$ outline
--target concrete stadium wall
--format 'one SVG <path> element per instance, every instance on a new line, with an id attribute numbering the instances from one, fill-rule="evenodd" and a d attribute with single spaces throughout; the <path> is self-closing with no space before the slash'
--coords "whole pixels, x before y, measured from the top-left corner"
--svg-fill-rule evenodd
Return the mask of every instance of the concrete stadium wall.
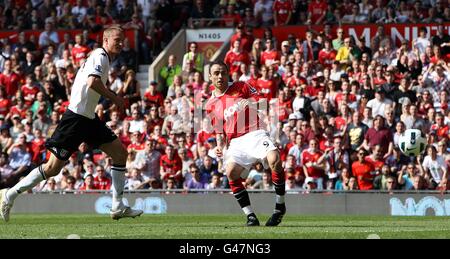
<path id="1" fill-rule="evenodd" d="M 286 194 L 286 201 L 289 214 L 310 215 L 382 215 L 405 216 L 423 216 L 427 215 L 450 216 L 450 194 L 443 195 L 433 194 L 398 194 L 368 193 L 346 193 L 328 194 L 312 193 L 310 194 Z M 242 213 L 232 194 L 228 193 L 223 194 L 219 193 L 164 194 L 154 193 L 134 193 L 125 195 L 128 204 L 135 208 L 143 209 L 148 214 L 238 214 Z M 68 213 L 107 214 L 111 205 L 111 196 L 107 194 L 55 194 L 26 194 L 19 197 L 14 204 L 13 213 Z M 274 204 L 274 193 L 250 193 L 252 204 L 257 213 L 271 214 Z"/>

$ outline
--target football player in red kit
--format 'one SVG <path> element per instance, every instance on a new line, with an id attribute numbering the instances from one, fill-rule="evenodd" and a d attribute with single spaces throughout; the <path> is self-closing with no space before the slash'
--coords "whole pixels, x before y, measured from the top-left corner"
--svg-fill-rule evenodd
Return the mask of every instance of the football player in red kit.
<path id="1" fill-rule="evenodd" d="M 206 110 L 207 114 L 211 119 L 212 124 L 216 133 L 224 133 L 226 136 L 227 150 L 223 153 L 221 147 L 217 148 L 216 154 L 219 158 L 223 158 L 229 183 L 233 193 L 240 206 L 247 217 L 247 226 L 258 226 L 259 222 L 251 206 L 248 193 L 243 184 L 244 179 L 241 178 L 242 173 L 250 169 L 255 162 L 262 162 L 270 167 L 272 171 L 272 178 L 276 194 L 276 202 L 274 212 L 267 222 L 265 226 L 277 226 L 281 221 L 286 211 L 285 200 L 285 178 L 278 149 L 273 143 L 265 129 L 264 123 L 258 116 L 256 97 L 257 91 L 248 84 L 244 82 L 239 82 L 229 83 L 228 78 L 228 68 L 224 62 L 213 62 L 210 67 L 209 76 L 214 86 L 214 90 L 211 97 L 206 104 Z"/>

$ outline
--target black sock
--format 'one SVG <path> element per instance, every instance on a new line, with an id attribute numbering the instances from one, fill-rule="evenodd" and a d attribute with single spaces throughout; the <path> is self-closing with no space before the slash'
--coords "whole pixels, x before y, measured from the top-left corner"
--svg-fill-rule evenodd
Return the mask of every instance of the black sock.
<path id="1" fill-rule="evenodd" d="M 249 206 L 250 206 L 250 202 L 249 195 L 247 191 L 247 190 L 244 189 L 238 192 L 239 193 L 234 193 L 234 195 L 240 206 L 242 208 Z"/>
<path id="2" fill-rule="evenodd" d="M 273 183 L 274 185 L 275 192 L 276 194 L 281 196 L 285 195 L 285 183 L 281 184 L 277 184 Z"/>

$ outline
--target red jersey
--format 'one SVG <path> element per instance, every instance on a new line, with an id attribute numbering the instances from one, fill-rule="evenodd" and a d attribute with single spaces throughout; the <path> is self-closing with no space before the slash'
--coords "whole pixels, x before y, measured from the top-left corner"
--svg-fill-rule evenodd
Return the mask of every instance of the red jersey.
<path id="1" fill-rule="evenodd" d="M 337 93 L 335 97 L 335 107 L 339 107 L 339 104 L 342 103 L 342 102 L 344 98 L 344 94 L 341 92 L 339 93 Z M 349 93 L 348 98 L 348 103 L 352 103 L 357 101 L 356 95 Z"/>
<path id="2" fill-rule="evenodd" d="M 204 130 L 200 130 L 197 134 L 197 143 L 199 146 L 203 146 L 208 144 L 207 140 L 210 138 L 216 136 L 212 133 L 210 133 Z"/>
<path id="3" fill-rule="evenodd" d="M 335 118 L 335 128 L 342 131 L 346 124 L 346 121 L 344 117 L 340 116 L 339 116 Z"/>
<path id="4" fill-rule="evenodd" d="M 366 156 L 365 159 L 366 162 L 372 165 L 373 170 L 379 170 L 381 171 L 384 164 L 385 164 L 383 160 L 374 160 L 370 157 L 372 156 Z"/>
<path id="5" fill-rule="evenodd" d="M 128 145 L 127 149 L 128 151 L 132 150 L 139 151 L 144 150 L 145 146 L 145 144 L 143 143 L 132 143 Z"/>
<path id="6" fill-rule="evenodd" d="M 319 52 L 318 56 L 318 60 L 320 64 L 326 68 L 331 68 L 333 63 L 334 62 L 336 57 L 337 51 L 333 49 L 329 51 L 327 51 L 324 49 L 323 49 Z"/>
<path id="7" fill-rule="evenodd" d="M 245 64 L 248 66 L 250 63 L 250 58 L 248 53 L 247 52 L 243 52 L 237 53 L 232 50 L 231 50 L 226 53 L 226 55 L 224 61 L 229 68 L 229 73 L 231 76 L 234 72 L 238 72 L 240 75 L 240 66 L 241 64 Z"/>
<path id="8" fill-rule="evenodd" d="M 10 112 L 11 116 L 15 114 L 18 114 L 21 118 L 25 118 L 26 117 L 26 113 L 27 109 L 26 107 L 20 108 L 16 105 L 12 107 L 11 108 Z"/>
<path id="9" fill-rule="evenodd" d="M 164 98 L 161 93 L 157 92 L 156 92 L 152 95 L 148 90 L 144 95 L 144 99 L 148 105 L 155 105 L 159 107 L 163 106 L 164 102 Z"/>
<path id="10" fill-rule="evenodd" d="M 314 1 L 310 3 L 308 7 L 308 13 L 312 14 L 311 15 L 311 20 L 312 24 L 315 24 L 321 16 L 325 14 L 327 12 L 328 4 L 324 1 L 319 1 L 319 3 L 316 2 L 318 1 Z"/>
<path id="11" fill-rule="evenodd" d="M 221 17 L 225 20 L 222 23 L 223 26 L 226 27 L 233 27 L 240 23 L 242 19 L 240 15 L 238 14 L 225 14 Z"/>
<path id="12" fill-rule="evenodd" d="M 0 74 L 0 85 L 3 85 L 5 88 L 7 96 L 14 96 L 16 93 L 17 92 L 20 81 L 20 79 L 18 75 L 13 72 L 10 75 Z"/>
<path id="13" fill-rule="evenodd" d="M 373 177 L 371 174 L 372 170 L 373 172 L 373 168 L 372 164 L 368 163 L 361 163 L 357 161 L 352 164 L 352 171 L 353 175 L 357 178 L 358 185 L 360 190 L 369 190 L 373 189 Z M 360 179 L 362 177 L 365 179 Z"/>
<path id="14" fill-rule="evenodd" d="M 100 180 L 99 176 L 98 176 L 94 178 L 94 187 L 95 189 L 104 190 L 110 190 L 111 186 L 111 180 L 109 178 L 105 177 L 101 179 Z"/>
<path id="15" fill-rule="evenodd" d="M 33 162 L 38 164 L 42 162 L 41 160 L 46 151 L 45 145 L 45 141 L 46 142 L 44 138 L 35 138 L 31 143 L 32 162 Z"/>
<path id="16" fill-rule="evenodd" d="M 263 51 L 261 54 L 261 56 L 260 61 L 262 65 L 271 66 L 276 61 L 280 60 L 280 56 L 278 51 L 274 49 L 273 50 L 267 51 Z M 278 69 L 278 65 L 274 65 L 276 70 Z"/>
<path id="17" fill-rule="evenodd" d="M 249 52 L 253 49 L 252 48 L 253 39 L 244 33 L 238 34 L 240 33 L 234 33 L 236 34 L 232 35 L 230 42 L 230 46 L 234 46 L 233 45 L 236 40 L 240 40 L 240 45 L 244 51 Z"/>
<path id="18" fill-rule="evenodd" d="M 301 160 L 303 165 L 305 165 L 309 162 L 317 162 L 320 157 L 322 156 L 322 152 L 318 151 L 314 153 L 310 153 L 308 150 L 304 150 L 301 155 Z M 307 168 L 308 175 L 309 177 L 318 178 L 323 176 L 323 170 L 322 170 L 312 166 Z"/>
<path id="19" fill-rule="evenodd" d="M 5 98 L 5 99 L 0 100 L 0 114 L 6 116 L 9 111 L 11 105 L 11 101 L 10 100 Z"/>
<path id="20" fill-rule="evenodd" d="M 275 16 L 276 16 L 278 24 L 285 24 L 288 22 L 289 14 L 292 13 L 293 9 L 293 8 L 292 4 L 290 0 L 275 0 L 275 1 L 272 8 Z"/>
<path id="21" fill-rule="evenodd" d="M 381 85 L 386 83 L 386 80 L 382 78 L 379 78 L 375 77 L 373 81 L 374 85 Z"/>
<path id="22" fill-rule="evenodd" d="M 83 59 L 87 59 L 87 56 L 90 51 L 91 51 L 89 47 L 81 45 L 77 46 L 74 46 L 72 49 L 71 55 L 75 65 L 78 66 L 80 65 L 80 61 Z"/>
<path id="23" fill-rule="evenodd" d="M 296 87 L 301 85 L 307 83 L 306 79 L 300 76 L 297 76 L 293 75 L 293 76 L 285 78 L 284 82 L 288 87 L 290 89 L 295 89 Z"/>
<path id="24" fill-rule="evenodd" d="M 264 98 L 269 100 L 275 98 L 276 98 L 277 92 L 277 86 L 273 79 L 269 79 L 267 80 L 260 78 L 256 81 L 256 90 L 257 88 L 259 98 Z"/>
<path id="25" fill-rule="evenodd" d="M 31 85 L 32 86 L 24 85 L 21 88 L 22 93 L 24 100 L 25 105 L 28 107 L 29 107 L 34 103 L 35 99 L 36 96 L 39 91 L 39 88 L 35 86 Z"/>
<path id="26" fill-rule="evenodd" d="M 313 97 L 317 96 L 320 91 L 325 91 L 325 90 L 324 86 L 320 85 L 319 87 L 309 86 L 306 87 L 305 92 L 308 95 L 312 97 Z"/>
<path id="27" fill-rule="evenodd" d="M 226 134 L 228 141 L 246 134 L 255 130 L 266 128 L 263 121 L 259 119 L 257 110 L 246 105 L 244 107 L 244 101 L 248 99 L 251 102 L 257 100 L 257 90 L 244 82 L 235 82 L 230 84 L 223 94 L 219 96 L 216 96 L 214 91 L 206 106 L 206 111 L 208 116 L 210 116 L 212 124 L 216 133 L 222 133 Z"/>
<path id="28" fill-rule="evenodd" d="M 283 121 L 287 120 L 291 112 L 292 108 L 292 102 L 289 100 L 280 100 L 280 98 L 278 98 L 278 102 L 276 104 L 275 108 L 278 113 L 279 119 L 279 121 Z"/>
<path id="29" fill-rule="evenodd" d="M 180 158 L 176 155 L 174 155 L 172 159 L 169 159 L 168 154 L 164 155 L 160 158 L 160 165 L 167 174 L 165 175 L 164 180 L 166 180 L 170 176 L 175 176 L 176 173 L 182 169 L 182 162 Z M 178 181 L 182 181 L 181 177 L 183 176 L 179 176 L 175 179 Z"/>
<path id="30" fill-rule="evenodd" d="M 433 124 L 430 129 L 433 131 L 435 131 L 439 141 L 443 139 L 448 139 L 450 132 L 450 128 L 448 125 L 440 126 L 436 125 L 438 124 Z"/>

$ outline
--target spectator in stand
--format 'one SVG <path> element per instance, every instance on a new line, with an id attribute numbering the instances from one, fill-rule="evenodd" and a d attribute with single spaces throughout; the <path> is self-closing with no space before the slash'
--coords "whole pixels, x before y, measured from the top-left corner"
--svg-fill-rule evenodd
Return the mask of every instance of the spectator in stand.
<path id="1" fill-rule="evenodd" d="M 261 25 L 262 26 L 271 26 L 273 23 L 273 0 L 257 0 L 254 5 L 254 15 Z"/>
<path id="2" fill-rule="evenodd" d="M 185 181 L 184 185 L 184 189 L 188 191 L 194 190 L 197 189 L 207 189 L 208 187 L 208 178 L 203 175 L 201 171 L 195 164 L 191 164 L 191 166 L 189 167 L 192 178 L 187 181 Z"/>
<path id="3" fill-rule="evenodd" d="M 182 162 L 181 160 L 175 152 L 172 146 L 168 145 L 165 149 L 165 155 L 162 156 L 160 160 L 160 169 L 161 179 L 166 183 L 167 183 L 167 179 L 171 176 L 175 177 L 176 182 L 178 187 L 183 185 L 182 171 Z"/>
<path id="4" fill-rule="evenodd" d="M 261 53 L 260 62 L 261 65 L 264 65 L 268 67 L 273 66 L 278 67 L 279 63 L 280 55 L 276 47 L 271 39 L 266 39 L 265 42 L 265 46 L 266 46 L 265 50 Z"/>
<path id="5" fill-rule="evenodd" d="M 409 108 L 409 115 L 403 120 L 406 129 L 418 129 L 422 131 L 424 133 L 428 133 L 429 129 L 428 127 L 427 129 L 425 122 L 418 113 L 418 109 L 416 105 L 410 105 Z"/>
<path id="6" fill-rule="evenodd" d="M 94 183 L 95 189 L 104 190 L 110 190 L 111 186 L 111 182 L 112 183 L 110 178 L 108 174 L 107 176 L 105 169 L 102 165 L 98 165 L 96 168 L 96 175 L 94 178 Z"/>
<path id="7" fill-rule="evenodd" d="M 45 49 L 50 45 L 54 45 L 52 46 L 57 47 L 59 43 L 59 37 L 57 33 L 54 29 L 54 23 L 52 22 L 46 22 L 45 25 L 45 31 L 41 32 L 41 34 L 39 36 L 39 46 L 41 49 Z"/>
<path id="8" fill-rule="evenodd" d="M 223 189 L 224 189 L 224 187 L 221 175 L 217 174 L 213 174 L 211 181 L 208 185 L 207 188 L 208 190 Z"/>
<path id="9" fill-rule="evenodd" d="M 253 189 L 268 190 L 273 190 L 272 174 L 271 173 L 270 169 L 266 169 L 268 170 L 264 170 L 261 180 L 255 183 L 251 186 L 248 186 L 249 189 Z"/>
<path id="10" fill-rule="evenodd" d="M 339 48 L 336 56 L 336 60 L 340 62 L 340 64 L 344 66 L 345 67 L 347 67 L 352 64 L 352 62 L 354 58 L 353 53 L 354 47 L 353 47 L 351 42 L 351 38 L 348 37 L 343 40 L 344 45 Z"/>
<path id="11" fill-rule="evenodd" d="M 425 49 L 429 46 L 431 45 L 430 41 L 427 35 L 428 34 L 428 30 L 424 27 L 420 27 L 422 28 L 419 28 L 419 37 L 414 40 L 413 43 L 413 48 L 418 50 L 419 54 L 425 53 Z"/>
<path id="12" fill-rule="evenodd" d="M 15 171 L 14 174 L 17 175 L 23 175 L 28 171 L 31 164 L 31 158 L 32 158 L 28 150 L 26 139 L 26 135 L 24 134 L 20 134 L 14 144 L 8 149 L 7 153 L 9 157 L 9 166 Z"/>
<path id="13" fill-rule="evenodd" d="M 161 78 L 161 88 L 165 90 L 164 93 L 166 93 L 169 86 L 173 85 L 174 77 L 177 75 L 181 75 L 182 69 L 180 65 L 176 63 L 176 56 L 174 55 L 169 55 L 168 59 L 168 63 L 166 66 L 162 67 L 159 73 L 159 75 Z"/>
<path id="14" fill-rule="evenodd" d="M 317 185 L 317 190 L 323 190 L 324 182 L 324 170 L 322 166 L 317 163 L 319 159 L 322 155 L 322 152 L 318 148 L 318 142 L 315 138 L 309 141 L 309 148 L 302 152 L 301 161 L 303 166 L 303 170 L 307 179 L 312 177 L 312 181 Z"/>
<path id="15" fill-rule="evenodd" d="M 384 111 L 389 107 L 391 107 L 392 103 L 393 102 L 389 99 L 385 97 L 386 91 L 382 88 L 378 88 L 375 93 L 375 99 L 370 100 L 367 104 L 366 107 L 371 108 L 372 113 L 372 117 L 376 117 L 377 115 L 384 116 Z"/>
<path id="16" fill-rule="evenodd" d="M 319 52 L 321 49 L 321 44 L 320 44 L 313 40 L 313 32 L 311 31 L 307 31 L 306 34 L 306 39 L 307 40 L 303 41 L 301 52 L 302 54 L 303 52 L 303 60 L 304 62 L 311 61 L 317 61 L 319 56 Z"/>
<path id="17" fill-rule="evenodd" d="M 123 46 L 122 50 L 118 56 L 117 56 L 112 65 L 112 66 L 117 68 L 121 70 L 122 71 L 127 71 L 129 70 L 138 71 L 138 55 L 136 51 L 136 50 L 131 47 L 130 42 L 128 38 L 125 38 L 123 42 Z"/>
<path id="18" fill-rule="evenodd" d="M 352 8 L 352 10 L 351 14 L 347 14 L 342 17 L 342 23 L 347 23 L 351 24 L 360 23 L 367 23 L 368 19 L 368 16 L 364 14 L 360 13 L 360 7 L 356 4 L 354 4 Z"/>
<path id="19" fill-rule="evenodd" d="M 145 140 L 145 146 L 144 150 L 138 151 L 136 157 L 136 161 L 138 165 L 138 169 L 142 172 L 142 174 L 148 178 L 160 179 L 160 164 L 161 154 L 159 151 L 155 150 L 156 142 L 155 140 Z"/>
<path id="20" fill-rule="evenodd" d="M 327 68 L 331 69 L 332 65 L 336 58 L 337 52 L 337 51 L 333 49 L 332 45 L 332 41 L 329 39 L 325 39 L 324 43 L 324 47 L 323 49 L 319 51 L 318 58 L 319 63 L 325 68 Z"/>
<path id="21" fill-rule="evenodd" d="M 9 98 L 14 97 L 19 87 L 19 81 L 20 79 L 18 74 L 17 74 L 13 71 L 12 62 L 11 60 L 6 60 L 4 63 L 3 71 L 0 75 L 0 85 L 4 86 L 4 87 L 6 91 L 6 96 Z M 11 99 L 14 100 L 14 98 Z"/>
<path id="22" fill-rule="evenodd" d="M 92 174 L 86 174 L 84 177 L 84 181 L 83 185 L 78 189 L 81 191 L 91 191 L 96 190 L 96 188 L 94 182 L 94 178 Z"/>
<path id="23" fill-rule="evenodd" d="M 448 167 L 443 157 L 438 155 L 436 148 L 432 145 L 428 145 L 426 149 L 426 155 L 421 165 L 419 162 L 419 168 L 424 178 L 428 180 L 431 189 L 444 188 L 445 191 L 448 179 Z"/>
<path id="24" fill-rule="evenodd" d="M 398 173 L 398 178 L 397 180 L 399 185 L 401 189 L 406 190 L 411 190 L 415 189 L 414 185 L 418 186 L 418 183 L 414 183 L 416 182 L 416 178 L 417 176 L 417 181 L 423 180 L 420 175 L 419 172 L 414 163 L 413 164 L 412 162 L 407 165 L 402 166 L 401 170 Z M 421 189 L 424 187 L 418 187 Z M 423 185 L 423 182 L 422 184 L 419 185 Z"/>
<path id="25" fill-rule="evenodd" d="M 326 1 L 320 0 L 314 0 L 309 3 L 308 8 L 308 17 L 307 24 L 322 24 L 325 18 L 328 7 L 328 5 Z"/>
<path id="26" fill-rule="evenodd" d="M 273 17 L 274 19 L 274 26 L 281 26 L 288 25 L 290 22 L 293 10 L 293 6 L 291 1 L 289 0 L 275 0 L 273 3 L 273 7 L 272 7 L 274 15 Z"/>
<path id="27" fill-rule="evenodd" d="M 352 163 L 352 172 L 355 177 L 356 177 L 359 188 L 359 189 L 364 190 L 369 190 L 373 189 L 374 171 L 373 165 L 370 163 L 366 161 L 365 156 L 366 158 L 366 153 L 364 149 L 360 149 L 357 154 L 358 156 L 358 160 Z"/>
<path id="28" fill-rule="evenodd" d="M 374 120 L 373 127 L 369 128 L 366 134 L 365 133 L 365 138 L 363 143 L 363 147 L 367 150 L 373 149 L 372 148 L 377 145 L 381 146 L 382 157 L 391 153 L 393 148 L 392 137 L 392 133 L 385 126 L 385 120 L 383 116 L 377 115 Z"/>
<path id="29" fill-rule="evenodd" d="M 130 69 L 126 71 L 125 75 L 125 79 L 123 85 L 123 87 L 118 90 L 118 94 L 124 98 L 126 103 L 125 107 L 128 109 L 131 105 L 140 101 L 141 100 L 140 89 L 141 87 L 139 82 L 136 78 L 136 72 Z"/>
<path id="30" fill-rule="evenodd" d="M 203 54 L 199 52 L 198 48 L 198 44 L 196 42 L 193 42 L 189 43 L 189 51 L 183 56 L 183 60 L 182 65 L 183 68 L 188 67 L 191 69 L 195 69 L 196 71 L 203 72 L 204 67 L 205 63 L 205 59 Z M 192 61 L 191 62 L 188 66 L 188 61 Z M 203 1 L 201 0 L 196 0 L 199 1 Z"/>
<path id="31" fill-rule="evenodd" d="M 91 50 L 88 46 L 84 45 L 85 42 L 83 38 L 83 34 L 77 34 L 75 37 L 75 44 L 72 49 L 71 54 L 74 65 L 78 68 L 81 66 L 81 61 L 87 59 L 88 55 L 89 54 Z"/>
<path id="32" fill-rule="evenodd" d="M 136 168 L 132 168 L 130 171 L 128 179 L 126 179 L 125 188 L 125 189 L 132 190 L 142 189 L 146 183 L 144 179 L 141 174 L 141 172 L 140 170 Z"/>
<path id="33" fill-rule="evenodd" d="M 387 165 L 383 165 L 380 171 L 381 173 L 374 178 L 374 189 L 391 191 L 397 187 L 397 180 L 398 176 L 397 175 L 397 171 L 392 171 L 390 167 Z"/>
<path id="34" fill-rule="evenodd" d="M 234 41 L 232 46 L 230 50 L 226 53 L 224 60 L 225 64 L 227 64 L 229 71 L 230 77 L 233 73 L 237 72 L 239 77 L 241 76 L 240 71 L 240 64 L 244 64 L 248 66 L 250 63 L 250 57 L 248 53 L 242 49 L 241 43 L 239 39 L 238 39 Z"/>
<path id="35" fill-rule="evenodd" d="M 12 145 L 13 145 L 14 141 L 10 134 L 9 127 L 7 124 L 4 124 L 0 126 L 0 141 L 1 151 L 2 153 L 6 153 Z"/>

